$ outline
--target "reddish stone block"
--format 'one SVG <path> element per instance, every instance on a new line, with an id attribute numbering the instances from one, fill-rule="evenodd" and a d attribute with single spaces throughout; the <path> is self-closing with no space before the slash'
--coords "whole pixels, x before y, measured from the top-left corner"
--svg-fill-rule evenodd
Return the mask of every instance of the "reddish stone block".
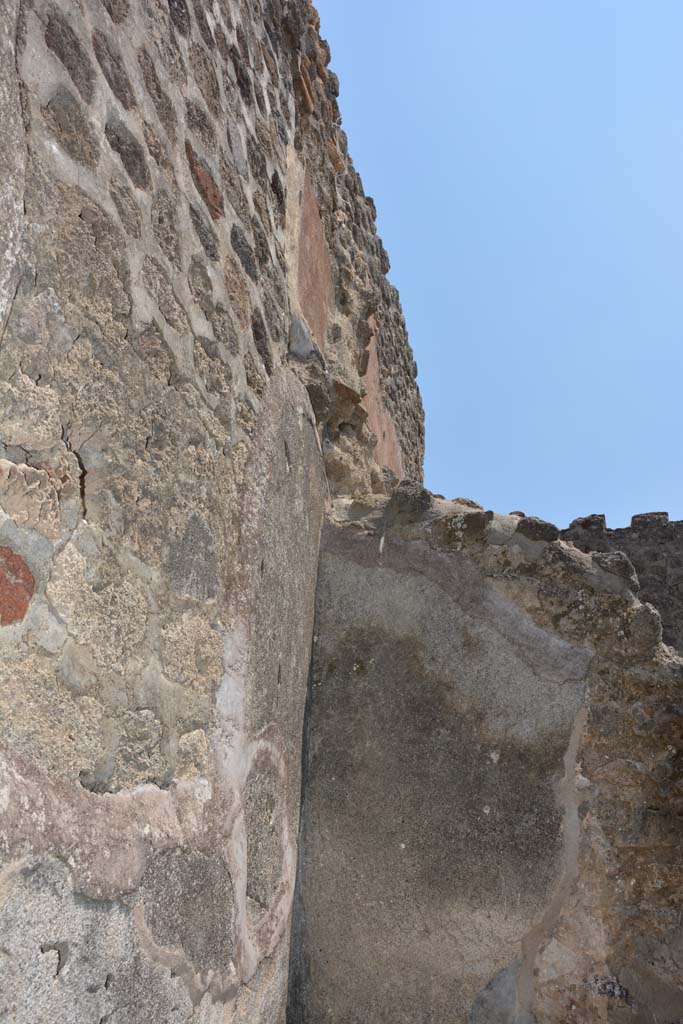
<path id="1" fill-rule="evenodd" d="M 297 276 L 298 291 L 302 312 L 320 349 L 324 348 L 328 321 L 331 280 L 330 258 L 316 197 L 309 177 L 306 174 L 301 201 L 301 214 Z"/>
<path id="2" fill-rule="evenodd" d="M 35 585 L 33 576 L 22 558 L 10 548 L 5 546 L 0 546 L 0 625 L 7 625 L 23 620 L 34 592 Z"/>
<path id="3" fill-rule="evenodd" d="M 378 465 L 389 467 L 400 481 L 405 475 L 402 451 L 396 427 L 382 397 L 379 365 L 377 353 L 377 336 L 380 328 L 373 316 L 371 322 L 372 337 L 368 349 L 368 363 L 363 382 L 366 388 L 366 394 L 361 402 L 367 413 L 368 428 L 377 436 L 377 445 L 374 452 L 374 458 Z"/>
<path id="4" fill-rule="evenodd" d="M 186 140 L 185 149 L 194 184 L 206 205 L 211 217 L 215 222 L 224 216 L 224 202 L 222 194 L 205 163 L 194 150 L 190 142 Z"/>

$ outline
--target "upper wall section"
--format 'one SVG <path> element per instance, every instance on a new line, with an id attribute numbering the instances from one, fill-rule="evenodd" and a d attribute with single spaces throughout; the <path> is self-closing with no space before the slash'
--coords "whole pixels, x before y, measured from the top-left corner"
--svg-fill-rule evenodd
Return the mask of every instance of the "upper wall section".
<path id="1" fill-rule="evenodd" d="M 328 436 L 334 441 L 341 434 L 340 448 L 350 449 L 350 426 L 354 427 L 359 414 L 367 417 L 367 428 L 377 439 L 376 457 L 380 465 L 388 466 L 399 478 L 421 479 L 424 444 L 423 412 L 415 381 L 416 368 L 407 338 L 397 291 L 386 279 L 390 262 L 375 229 L 376 210 L 373 200 L 364 195 L 362 183 L 351 162 L 337 102 L 338 78 L 326 68 L 331 56 L 327 44 L 318 36 L 319 22 L 314 8 L 305 0 L 289 4 L 283 26 L 288 41 L 276 41 L 276 46 L 291 51 L 297 109 L 295 149 L 306 170 L 304 180 L 298 179 L 290 200 L 300 208 L 306 262 L 313 253 L 315 268 L 308 269 L 299 263 L 298 282 L 302 303 L 308 303 L 307 316 L 316 340 L 325 342 L 325 358 L 334 383 L 333 406 L 356 404 L 356 394 L 365 391 L 361 409 L 343 423 L 344 409 L 333 409 Z M 314 204 L 318 204 L 330 260 L 331 283 L 326 331 L 315 329 L 325 321 L 322 312 L 327 281 L 320 233 Z M 344 459 L 339 460 L 330 474 L 333 490 L 344 490 Z M 273 0 L 270 7 L 273 16 L 287 5 Z"/>
<path id="2" fill-rule="evenodd" d="M 112 251 L 131 280 L 111 302 L 111 316 L 158 323 L 166 336 L 204 338 L 203 353 L 177 352 L 178 374 L 188 376 L 192 362 L 204 365 L 205 389 L 210 393 L 215 344 L 223 349 L 233 377 L 228 398 L 209 397 L 230 431 L 249 433 L 263 383 L 275 366 L 290 359 L 312 396 L 333 493 L 386 489 L 383 465 L 399 477 L 422 478 L 423 416 L 412 356 L 396 291 L 385 278 L 390 263 L 375 230 L 375 212 L 349 159 L 336 101 L 337 79 L 326 68 L 330 52 L 319 36 L 317 13 L 307 0 L 243 2 L 91 0 L 87 3 L 26 3 L 20 14 L 18 66 L 22 82 L 24 119 L 31 135 L 32 174 L 60 181 L 65 203 L 77 192 L 99 206 Z M 17 97 L 3 97 L 10 143 L 2 158 L 8 166 L 2 198 L 9 254 L 17 249 L 16 191 L 23 178 L 23 147 L 17 133 Z M 68 261 L 56 246 L 54 262 L 68 274 Z M 3 281 L 9 295 L 17 279 Z M 136 259 L 123 258 L 125 250 L 136 250 Z M 73 289 L 81 287 L 77 269 Z"/>
<path id="3" fill-rule="evenodd" d="M 664 641 L 683 653 L 683 521 L 671 521 L 664 511 L 634 515 L 629 528 L 607 529 L 605 515 L 593 515 L 575 519 L 561 535 L 582 550 L 606 553 L 621 551 L 626 554 L 636 572 L 640 599 L 653 604 L 661 614 Z"/>

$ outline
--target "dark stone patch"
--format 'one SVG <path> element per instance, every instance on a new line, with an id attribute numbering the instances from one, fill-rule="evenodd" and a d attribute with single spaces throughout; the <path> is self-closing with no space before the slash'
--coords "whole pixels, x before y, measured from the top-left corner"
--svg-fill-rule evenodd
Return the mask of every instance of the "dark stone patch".
<path id="1" fill-rule="evenodd" d="M 73 159 L 92 169 L 97 166 L 100 154 L 99 141 L 91 124 L 82 111 L 78 100 L 66 87 L 58 86 L 43 112 L 47 124 L 51 132 L 65 152 Z"/>
<path id="2" fill-rule="evenodd" d="M 228 248 L 223 254 L 222 264 L 224 273 L 224 279 L 228 297 L 229 306 L 240 328 L 245 329 L 249 327 L 251 320 L 251 310 L 252 306 L 247 279 L 241 263 Z"/>
<path id="3" fill-rule="evenodd" d="M 256 227 L 262 228 L 266 235 L 272 237 L 274 234 L 274 225 L 269 206 L 262 192 L 255 188 L 252 194 L 252 199 L 255 211 L 252 221 L 252 226 L 255 233 L 256 248 L 259 249 L 259 240 L 256 234 Z M 271 262 L 270 257 L 270 252 L 266 239 L 266 249 L 268 249 L 269 254 L 267 262 Z M 257 257 L 261 263 L 261 256 Z"/>
<path id="4" fill-rule="evenodd" d="M 266 381 L 263 375 L 257 367 L 253 356 L 251 352 L 247 351 L 244 357 L 244 361 L 245 375 L 248 387 L 256 396 L 261 397 L 265 391 L 266 385 Z"/>
<path id="5" fill-rule="evenodd" d="M 35 586 L 34 579 L 28 567 L 21 557 L 8 546 L 0 546 L 0 625 L 8 625 L 23 620 L 26 614 Z"/>
<path id="6" fill-rule="evenodd" d="M 218 244 L 218 239 L 210 224 L 202 212 L 190 203 L 190 217 L 194 230 L 205 253 L 210 260 L 214 261 L 218 261 L 219 257 Z"/>
<path id="7" fill-rule="evenodd" d="M 237 24 L 235 31 L 238 51 L 245 65 L 249 66 L 251 62 L 248 44 L 246 36 L 241 26 Z"/>
<path id="8" fill-rule="evenodd" d="M 241 227 L 237 224 L 233 224 L 231 231 L 231 244 L 245 271 L 255 283 L 258 279 L 258 272 L 253 251 L 247 240 Z"/>
<path id="9" fill-rule="evenodd" d="M 146 88 L 152 100 L 160 120 L 171 141 L 174 142 L 176 137 L 176 118 L 173 106 L 169 98 L 161 86 L 154 63 L 148 52 L 143 47 L 138 54 L 138 61 Z"/>
<path id="10" fill-rule="evenodd" d="M 253 88 L 257 106 L 260 113 L 263 118 L 267 118 L 268 114 L 268 109 L 263 92 L 258 82 L 254 82 Z"/>
<path id="11" fill-rule="evenodd" d="M 176 33 L 168 26 L 169 30 L 167 34 L 158 35 L 155 41 L 155 46 L 161 66 L 162 79 L 169 84 L 176 85 L 181 91 L 187 86 L 187 71 L 183 51 L 180 46 Z"/>
<path id="12" fill-rule="evenodd" d="M 243 222 L 248 222 L 250 215 L 249 206 L 241 180 L 234 167 L 228 162 L 221 148 L 220 159 L 220 169 L 223 186 L 230 204 Z"/>
<path id="13" fill-rule="evenodd" d="M 584 552 L 624 552 L 633 566 L 638 579 L 631 577 L 631 588 L 640 587 L 639 600 L 653 604 L 661 614 L 664 642 L 683 652 L 683 521 L 669 521 L 666 513 L 653 512 L 633 516 L 630 527 L 608 529 L 604 514 L 595 514 L 576 519 L 561 534 L 563 540 L 568 541 Z M 603 569 L 611 564 L 613 572 L 617 567 L 615 562 L 603 562 Z M 621 564 L 625 579 L 627 565 Z"/>
<path id="14" fill-rule="evenodd" d="M 176 592 L 201 600 L 213 599 L 218 595 L 219 586 L 216 569 L 217 560 L 212 533 L 202 516 L 194 511 L 189 518 L 183 535 L 171 544 L 168 562 L 170 584 Z"/>
<path id="15" fill-rule="evenodd" d="M 158 945 L 173 948 L 180 947 L 191 959 L 197 970 L 229 972 L 233 948 L 233 927 L 234 897 L 232 884 L 227 867 L 218 848 L 210 854 L 195 850 L 176 849 L 156 852 L 150 857 L 142 885 L 145 919 Z"/>
<path id="16" fill-rule="evenodd" d="M 256 257 L 259 265 L 262 270 L 266 268 L 271 262 L 271 256 L 267 237 L 260 223 L 256 218 L 252 218 L 252 229 L 255 241 L 255 247 Z"/>
<path id="17" fill-rule="evenodd" d="M 201 350 L 208 359 L 220 362 L 225 362 L 220 343 L 213 339 L 202 336 L 198 336 L 196 340 Z M 225 369 L 230 377 L 230 371 L 226 362 Z"/>
<path id="18" fill-rule="evenodd" d="M 286 18 L 282 0 L 266 0 L 264 7 L 264 24 L 269 40 L 277 52 L 281 48 L 283 29 L 290 32 L 290 25 L 293 18 L 300 20 L 300 16 L 296 10 L 290 14 L 288 10 Z M 294 38 L 299 38 L 296 34 L 296 27 L 294 27 Z M 299 29 L 303 32 L 303 23 Z"/>
<path id="19" fill-rule="evenodd" d="M 528 517 L 526 516 L 519 519 L 515 532 L 535 541 L 543 541 L 550 542 L 558 539 L 559 535 L 559 529 L 554 525 L 535 517 Z"/>
<path id="20" fill-rule="evenodd" d="M 239 90 L 245 103 L 250 106 L 253 102 L 253 96 L 251 78 L 249 72 L 245 66 L 244 61 L 237 48 L 233 45 L 230 49 L 230 56 L 234 69 Z"/>
<path id="21" fill-rule="evenodd" d="M 186 139 L 185 148 L 189 166 L 195 186 L 207 207 L 213 220 L 218 220 L 224 216 L 224 200 L 221 192 L 205 162 L 195 151 L 190 142 Z"/>
<path id="22" fill-rule="evenodd" d="M 276 128 L 279 138 L 283 145 L 288 145 L 289 141 L 289 132 L 284 118 L 280 110 L 279 111 L 273 102 L 271 109 L 271 116 Z"/>
<path id="23" fill-rule="evenodd" d="M 193 256 L 190 265 L 188 276 L 188 282 L 192 295 L 204 314 L 208 319 L 213 310 L 213 288 L 210 276 L 202 259 L 197 256 Z"/>
<path id="24" fill-rule="evenodd" d="M 252 136 L 248 134 L 247 141 L 247 149 L 249 164 L 253 175 L 259 182 L 262 187 L 267 181 L 267 170 L 266 159 L 263 146 Z"/>
<path id="25" fill-rule="evenodd" d="M 127 16 L 129 11 L 129 0 L 100 0 L 114 23 L 119 24 L 123 22 Z"/>
<path id="26" fill-rule="evenodd" d="M 229 46 L 225 35 L 220 25 L 215 28 L 215 42 L 221 57 L 226 63 L 229 58 Z"/>
<path id="27" fill-rule="evenodd" d="M 273 358 L 264 321 L 259 309 L 255 309 L 252 316 L 252 334 L 254 339 L 254 343 L 268 375 L 271 376 L 273 371 Z"/>
<path id="28" fill-rule="evenodd" d="M 628 990 L 622 985 L 616 977 L 602 976 L 595 975 L 589 980 L 588 985 L 589 989 L 596 995 L 628 1001 L 629 997 Z"/>
<path id="29" fill-rule="evenodd" d="M 120 219 L 127 234 L 133 238 L 140 238 L 141 232 L 141 214 L 135 198 L 134 194 L 122 178 L 116 176 L 110 181 L 109 193 L 116 207 Z"/>
<path id="30" fill-rule="evenodd" d="M 236 329 L 230 312 L 220 304 L 217 304 L 210 318 L 210 321 L 215 335 L 227 348 L 232 355 L 239 355 L 239 341 Z"/>
<path id="31" fill-rule="evenodd" d="M 93 96 L 95 77 L 94 69 L 86 52 L 70 24 L 61 12 L 55 8 L 50 12 L 45 33 L 45 40 L 48 47 L 59 59 L 67 70 L 74 84 L 85 101 L 90 102 Z"/>
<path id="32" fill-rule="evenodd" d="M 649 531 L 650 528 L 666 527 L 669 523 L 669 516 L 667 512 L 651 512 L 636 514 L 632 516 L 630 525 L 632 529 Z"/>
<path id="33" fill-rule="evenodd" d="M 152 227 L 155 238 L 165 256 L 176 268 L 180 269 L 181 257 L 177 225 L 175 212 L 176 202 L 169 192 L 162 190 L 155 194 L 152 204 L 151 215 Z"/>
<path id="34" fill-rule="evenodd" d="M 284 215 L 285 209 L 285 194 L 283 184 L 276 170 L 274 171 L 271 180 L 271 190 L 275 198 L 278 210 L 281 215 Z"/>
<path id="35" fill-rule="evenodd" d="M 461 903 L 498 909 L 514 894 L 524 908 L 544 906 L 555 884 L 561 849 L 561 810 L 556 801 L 555 787 L 567 741 L 566 733 L 542 734 L 526 745 L 513 740 L 497 743 L 500 766 L 496 772 L 483 769 L 492 747 L 482 711 L 472 711 L 457 689 L 455 668 L 452 678 L 430 672 L 424 662 L 436 635 L 396 634 L 371 625 L 346 629 L 342 622 L 333 644 L 323 631 L 330 624 L 323 618 L 319 659 L 313 670 L 311 735 L 315 737 L 305 764 L 305 814 L 301 861 L 315 882 L 303 878 L 302 901 L 305 906 L 303 954 L 319 973 L 328 957 L 337 956 L 350 980 L 348 1001 L 339 1000 L 339 1019 L 348 1020 L 350 1004 L 373 1022 L 401 1020 L 419 1020 L 418 1008 L 430 1005 L 428 995 L 417 988 L 425 972 L 438 995 L 432 1005 L 434 1022 L 509 1023 L 505 1008 L 515 1009 L 513 975 L 501 975 L 481 994 L 473 1017 L 455 1003 L 462 985 L 455 934 L 439 926 L 444 953 L 438 968 L 411 965 L 408 972 L 385 936 L 410 934 L 427 912 L 437 921 L 440 908 Z M 363 593 L 370 565 L 349 560 L 350 575 L 322 576 L 322 592 Z M 353 890 L 337 923 L 328 894 L 341 891 L 354 878 Z M 379 1011 L 375 973 L 365 975 L 363 964 L 376 962 L 387 1005 Z M 377 920 L 360 938 L 359 917 L 369 904 L 377 908 Z M 302 978 L 309 1004 L 317 1011 L 320 985 Z M 379 602 L 397 600 L 396 591 L 389 597 L 381 584 L 376 590 Z M 463 642 L 475 646 L 478 638 L 464 630 Z M 339 606 L 332 605 L 327 618 L 339 616 Z M 428 599 L 417 585 L 415 601 Z M 481 685 L 490 685 L 483 669 Z"/>
<path id="36" fill-rule="evenodd" d="M 191 25 L 190 22 L 190 16 L 188 8 L 184 0 L 168 0 L 168 6 L 171 19 L 174 26 L 180 34 L 186 37 L 189 35 Z"/>
<path id="37" fill-rule="evenodd" d="M 208 115 L 200 104 L 191 99 L 185 99 L 186 117 L 186 122 L 188 127 L 193 133 L 199 137 L 205 148 L 210 149 L 215 149 L 216 145 L 216 134 L 214 126 Z"/>
<path id="38" fill-rule="evenodd" d="M 105 78 L 113 93 L 127 111 L 135 107 L 135 98 L 132 86 L 127 74 L 122 56 L 115 44 L 109 37 L 99 30 L 94 30 L 92 38 L 94 51 Z"/>
<path id="39" fill-rule="evenodd" d="M 105 133 L 111 147 L 119 156 L 124 168 L 134 185 L 141 190 L 149 190 L 151 181 L 145 158 L 143 147 L 122 121 L 113 118 L 105 126 Z"/>
<path id="40" fill-rule="evenodd" d="M 194 0 L 193 7 L 195 17 L 200 33 L 205 44 L 210 48 L 214 48 L 214 39 L 204 11 L 204 0 Z"/>
<path id="41" fill-rule="evenodd" d="M 189 54 L 190 64 L 198 86 L 209 109 L 216 118 L 221 115 L 220 91 L 218 80 L 210 57 L 203 47 L 196 45 L 191 45 Z"/>

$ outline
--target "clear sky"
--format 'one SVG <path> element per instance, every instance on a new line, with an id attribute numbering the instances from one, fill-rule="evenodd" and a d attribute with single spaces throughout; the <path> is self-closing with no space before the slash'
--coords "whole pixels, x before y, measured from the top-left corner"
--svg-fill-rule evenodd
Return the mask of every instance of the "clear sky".
<path id="1" fill-rule="evenodd" d="M 610 526 L 626 525 L 633 513 L 662 510 L 683 519 L 683 4 L 677 0 L 413 0 L 317 0 L 322 34 L 332 46 L 332 68 L 341 79 L 340 106 L 354 162 L 377 205 L 379 228 L 392 262 L 390 277 L 399 289 L 417 364 L 427 423 L 426 484 L 447 497 L 467 496 L 499 511 L 521 510 L 565 525 L 575 516 L 604 511 Z"/>

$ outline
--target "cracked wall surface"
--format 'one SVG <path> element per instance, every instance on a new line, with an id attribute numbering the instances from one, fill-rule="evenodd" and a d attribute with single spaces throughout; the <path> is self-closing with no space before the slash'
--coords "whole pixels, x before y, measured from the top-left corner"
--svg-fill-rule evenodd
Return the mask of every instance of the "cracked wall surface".
<path id="1" fill-rule="evenodd" d="M 285 1004 L 299 812 L 301 745 L 321 519 L 329 494 L 355 487 L 387 493 L 397 473 L 421 474 L 423 430 L 415 367 L 369 200 L 349 159 L 336 103 L 337 83 L 308 0 L 2 0 L 0 7 L 0 890 L 0 1018 L 18 1022 L 280 1021 Z M 367 375 L 372 345 L 379 372 Z"/>
<path id="2" fill-rule="evenodd" d="M 660 614 L 634 596 L 634 571 L 625 555 L 588 554 L 560 539 L 557 528 L 532 517 L 494 515 L 471 502 L 436 499 L 418 485 L 402 484 L 392 497 L 339 498 L 324 529 L 318 584 L 289 1009 L 291 1024 L 410 1022 L 437 1024 L 585 1024 L 597 1022 L 678 1024 L 683 1018 L 682 821 L 683 660 L 662 642 Z"/>

